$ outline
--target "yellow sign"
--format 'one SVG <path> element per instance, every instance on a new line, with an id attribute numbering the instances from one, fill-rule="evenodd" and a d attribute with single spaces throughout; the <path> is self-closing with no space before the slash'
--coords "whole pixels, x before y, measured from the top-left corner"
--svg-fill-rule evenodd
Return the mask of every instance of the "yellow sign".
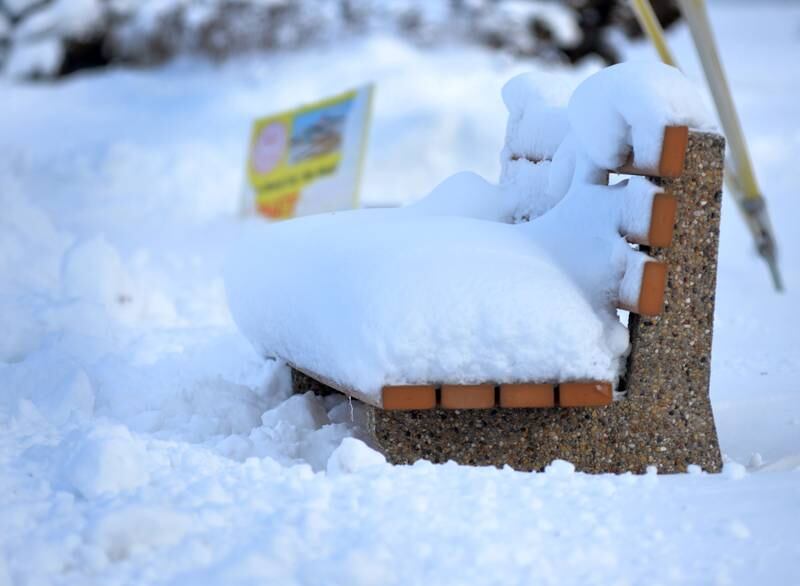
<path id="1" fill-rule="evenodd" d="M 270 219 L 283 219 L 297 216 L 358 207 L 358 187 L 365 150 L 371 104 L 372 86 L 366 86 L 298 109 L 259 119 L 254 124 L 251 136 L 247 167 L 248 196 L 251 208 Z"/>

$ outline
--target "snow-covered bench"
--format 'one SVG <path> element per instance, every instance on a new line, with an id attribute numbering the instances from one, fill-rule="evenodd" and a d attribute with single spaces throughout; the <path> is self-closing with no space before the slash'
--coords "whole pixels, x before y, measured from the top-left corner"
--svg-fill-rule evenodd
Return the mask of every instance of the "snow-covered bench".
<path id="1" fill-rule="evenodd" d="M 616 380 L 560 380 L 521 382 L 488 381 L 475 384 L 460 384 L 457 379 L 433 381 L 427 384 L 390 384 L 382 386 L 379 403 L 371 394 L 357 388 L 349 388 L 326 375 L 290 361 L 295 372 L 304 374 L 307 378 L 295 375 L 296 386 L 300 389 L 309 388 L 309 379 L 321 382 L 326 386 L 389 410 L 416 410 L 440 407 L 447 409 L 570 407 L 600 406 L 611 403 Z M 629 243 L 650 247 L 668 247 L 671 243 L 677 207 L 676 199 L 671 193 L 658 189 L 650 189 L 642 184 L 636 184 L 639 192 L 633 191 L 633 197 L 621 198 L 622 234 Z M 662 311 L 667 271 L 666 263 L 645 259 L 643 263 L 633 265 L 623 278 L 617 305 L 621 309 L 647 316 L 656 316 Z M 609 172 L 658 177 L 678 177 L 682 173 L 688 139 L 688 128 L 684 126 L 665 127 L 657 165 L 651 168 L 638 168 L 633 162 L 635 155 L 631 154 L 623 166 Z"/>
<path id="2" fill-rule="evenodd" d="M 674 366 L 684 380 L 706 380 L 691 404 L 710 418 L 707 399 L 708 366 L 664 365 L 651 361 L 661 338 L 650 335 L 663 324 L 664 335 L 710 352 L 710 330 L 704 320 L 713 318 L 713 278 L 711 273 L 711 312 L 704 298 L 701 338 L 689 339 L 689 323 L 674 331 L 673 317 L 680 317 L 689 252 L 703 246 L 712 249 L 711 267 L 702 253 L 705 270 L 716 270 L 718 203 L 704 207 L 713 236 L 692 242 L 679 233 L 680 249 L 669 253 L 675 225 L 701 222 L 701 212 L 685 191 L 693 186 L 707 193 L 694 194 L 703 201 L 717 197 L 721 175 L 720 138 L 688 130 L 703 124 L 693 89 L 677 71 L 664 66 L 627 64 L 603 70 L 577 88 L 566 107 L 547 104 L 522 81 L 511 81 L 503 92 L 510 114 L 501 181 L 495 185 L 467 172 L 450 178 L 414 205 L 392 210 L 365 210 L 305 218 L 269 227 L 253 226 L 227 271 L 226 283 L 234 319 L 259 351 L 289 363 L 300 391 L 313 387 L 335 389 L 372 406 L 372 432 L 395 462 L 427 457 L 534 467 L 546 450 L 537 448 L 532 460 L 517 462 L 514 455 L 467 457 L 443 448 L 442 441 L 405 443 L 395 432 L 425 423 L 428 436 L 466 427 L 496 413 L 565 411 L 533 408 L 615 405 L 598 411 L 616 421 L 622 411 L 636 412 L 647 401 L 616 409 L 642 380 L 654 380 Z M 631 311 L 630 332 L 617 319 L 617 307 Z M 636 175 L 625 182 L 609 185 L 609 172 Z M 661 379 L 651 398 L 664 402 L 663 387 L 673 382 Z M 682 172 L 693 143 L 695 162 L 687 178 Z M 692 294 L 709 286 L 692 282 Z M 669 316 L 659 319 L 666 297 Z M 514 445 L 505 434 L 499 444 Z M 671 253 L 680 264 L 665 262 Z"/>

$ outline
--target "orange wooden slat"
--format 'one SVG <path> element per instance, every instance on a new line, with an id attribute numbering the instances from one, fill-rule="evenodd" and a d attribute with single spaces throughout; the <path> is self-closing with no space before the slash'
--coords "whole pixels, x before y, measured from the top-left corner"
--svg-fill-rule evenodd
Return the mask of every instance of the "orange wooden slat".
<path id="1" fill-rule="evenodd" d="M 389 385 L 382 388 L 382 405 L 384 410 L 419 410 L 432 409 L 436 407 L 436 392 L 434 385 Z"/>
<path id="2" fill-rule="evenodd" d="M 495 407 L 495 384 L 461 385 L 446 384 L 441 386 L 441 407 L 447 409 L 483 409 Z"/>
<path id="3" fill-rule="evenodd" d="M 657 193 L 654 197 L 652 207 L 650 225 L 647 242 L 643 243 L 653 247 L 667 247 L 671 245 L 677 213 L 677 199 L 672 195 L 668 193 Z"/>
<path id="4" fill-rule="evenodd" d="M 665 292 L 667 280 L 667 265 L 664 263 L 652 261 L 645 263 L 643 271 L 642 281 L 638 304 L 634 311 L 641 315 L 650 317 L 659 315 L 663 309 Z"/>
<path id="5" fill-rule="evenodd" d="M 559 386 L 559 405 L 562 407 L 577 407 L 602 406 L 610 404 L 613 400 L 612 383 L 599 381 L 592 381 L 590 382 L 573 382 L 561 383 Z"/>
<path id="6" fill-rule="evenodd" d="M 530 408 L 551 407 L 555 407 L 555 400 L 554 385 L 550 384 L 524 383 L 500 384 L 500 406 L 504 408 Z"/>
<path id="7" fill-rule="evenodd" d="M 659 162 L 657 168 L 641 168 L 633 165 L 633 154 L 623 166 L 615 170 L 615 172 L 633 175 L 640 175 L 673 178 L 679 177 L 683 172 L 688 142 L 688 126 L 665 126 Z"/>

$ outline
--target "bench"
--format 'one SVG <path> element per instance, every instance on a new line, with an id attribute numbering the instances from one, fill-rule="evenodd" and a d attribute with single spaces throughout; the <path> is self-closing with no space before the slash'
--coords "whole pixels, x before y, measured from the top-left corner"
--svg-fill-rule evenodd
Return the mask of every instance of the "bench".
<path id="1" fill-rule="evenodd" d="M 340 392 L 366 403 L 368 432 L 393 463 L 409 463 L 422 458 L 437 462 L 452 460 L 467 464 L 506 465 L 525 470 L 541 469 L 555 458 L 570 460 L 580 469 L 593 472 L 643 471 L 652 464 L 662 471 L 683 471 L 692 463 L 711 471 L 720 470 L 721 460 L 708 394 L 724 149 L 723 137 L 676 126 L 664 129 L 660 159 L 657 168 L 637 169 L 630 162 L 608 173 L 644 175 L 662 189 L 653 195 L 649 229 L 625 235 L 655 260 L 644 264 L 637 298 L 619 300 L 619 308 L 631 311 L 628 323 L 631 347 L 626 371 L 614 394 L 612 382 L 599 380 L 495 381 L 464 385 L 445 380 L 413 385 L 385 385 L 379 403 L 358 389 L 342 387 L 321 374 L 290 364 L 295 391 Z"/>

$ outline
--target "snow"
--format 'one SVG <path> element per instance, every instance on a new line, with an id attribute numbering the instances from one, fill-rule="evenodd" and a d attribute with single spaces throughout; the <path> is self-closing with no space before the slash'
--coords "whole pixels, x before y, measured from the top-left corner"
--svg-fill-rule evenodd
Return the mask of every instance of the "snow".
<path id="1" fill-rule="evenodd" d="M 86 372 L 74 361 L 60 353 L 43 351 L 22 362 L 5 364 L 0 367 L 0 378 L 3 388 L 8 390 L 0 397 L 0 403 L 7 409 L 14 409 L 19 402 L 24 401 L 29 404 L 29 408 L 37 410 L 40 415 L 57 425 L 63 425 L 72 418 L 87 418 L 92 416 L 94 411 L 95 395 L 91 381 Z"/>
<path id="2" fill-rule="evenodd" d="M 327 463 L 327 473 L 331 475 L 356 473 L 369 468 L 385 465 L 387 461 L 383 455 L 370 448 L 364 442 L 352 437 L 348 437 L 343 439 L 340 445 L 332 453 Z"/>
<path id="3" fill-rule="evenodd" d="M 1 83 L 0 159 L 0 361 L 0 584 L 489 583 L 609 584 L 798 583 L 800 412 L 797 399 L 800 269 L 795 176 L 789 172 L 799 145 L 796 25 L 800 12 L 793 4 L 711 4 L 713 19 L 754 161 L 780 240 L 787 293 L 776 296 L 730 199 L 724 202 L 712 373 L 712 400 L 726 462 L 723 474 L 585 476 L 560 463 L 539 474 L 429 463 L 392 467 L 344 437 L 363 438 L 363 411 L 339 397 L 289 396 L 286 370 L 254 353 L 229 316 L 220 271 L 225 250 L 243 230 L 236 213 L 250 119 L 376 79 L 376 116 L 363 193 L 371 206 L 414 199 L 460 169 L 496 178 L 507 115 L 498 94 L 506 81 L 527 69 L 550 74 L 532 62 L 519 63 L 461 46 L 423 52 L 382 36 L 330 50 L 232 62 L 220 67 L 185 61 L 154 71 L 110 71 L 77 77 L 55 86 Z M 701 79 L 684 27 L 670 36 L 680 62 L 694 80 Z M 652 48 L 636 45 L 625 50 L 635 59 L 653 58 Z M 576 84 L 594 69 L 560 71 Z M 53 463 L 73 452 L 75 473 Z M 140 457 L 129 471 L 111 454 Z"/>
<path id="4" fill-rule="evenodd" d="M 611 66 L 588 79 L 575 90 L 569 102 L 568 114 L 571 127 L 594 164 L 604 169 L 614 169 L 624 164 L 633 146 L 634 165 L 645 169 L 658 167 L 664 126 L 683 125 L 698 129 L 707 129 L 711 126 L 706 109 L 695 86 L 674 67 L 658 63 L 634 61 Z"/>
<path id="5" fill-rule="evenodd" d="M 117 424 L 99 425 L 87 432 L 76 431 L 67 435 L 53 450 L 50 467 L 55 471 L 54 486 L 71 491 L 88 499 L 138 487 L 147 483 L 149 479 L 147 467 L 147 453 L 141 440 L 133 437 L 127 427 Z"/>
<path id="6" fill-rule="evenodd" d="M 525 205 L 519 193 L 492 183 L 472 172 L 462 171 L 447 178 L 438 185 L 425 197 L 402 209 L 400 213 L 407 212 L 424 216 L 445 216 L 454 215 L 460 217 L 509 223 L 518 215 L 520 207 Z"/>
<path id="7" fill-rule="evenodd" d="M 378 404 L 383 384 L 411 384 L 442 380 L 460 383 L 502 381 L 598 379 L 615 380 L 619 374 L 621 357 L 627 347 L 627 335 L 614 314 L 608 320 L 596 312 L 587 291 L 597 296 L 598 289 L 577 289 L 573 280 L 583 267 L 581 278 L 604 278 L 590 265 L 564 258 L 576 248 L 559 249 L 548 242 L 560 231 L 555 221 L 535 232 L 519 226 L 447 216 L 417 216 L 384 209 L 308 217 L 276 225 L 256 225 L 232 253 L 232 261 L 226 272 L 226 285 L 234 319 L 261 356 L 275 356 L 362 393 L 365 399 Z M 608 263 L 608 247 L 598 247 L 591 260 Z"/>
<path id="8" fill-rule="evenodd" d="M 556 153 L 563 142 L 570 141 L 566 104 L 576 83 L 575 78 L 563 74 L 535 72 L 517 75 L 503 86 L 502 97 L 508 111 L 505 142 L 501 154 L 500 184 L 513 186 L 527 206 L 520 206 L 513 217 L 517 221 L 541 216 L 562 199 L 569 187 L 574 169 L 574 153 L 567 147 Z M 558 164 L 551 163 L 558 153 Z"/>
<path id="9" fill-rule="evenodd" d="M 520 74 L 505 84 L 502 90 L 502 96 L 509 113 L 506 136 L 504 147 L 509 152 L 535 160 L 552 159 L 564 139 L 569 131 L 569 124 L 565 107 L 574 89 L 574 79 L 566 75 L 551 74 L 544 76 L 538 72 Z"/>
<path id="10" fill-rule="evenodd" d="M 63 48 L 58 39 L 44 38 L 45 39 L 26 40 L 22 42 L 15 43 L 7 55 L 5 63 L 5 71 L 11 78 L 21 78 L 25 76 L 51 75 L 57 71 L 63 58 Z"/>

